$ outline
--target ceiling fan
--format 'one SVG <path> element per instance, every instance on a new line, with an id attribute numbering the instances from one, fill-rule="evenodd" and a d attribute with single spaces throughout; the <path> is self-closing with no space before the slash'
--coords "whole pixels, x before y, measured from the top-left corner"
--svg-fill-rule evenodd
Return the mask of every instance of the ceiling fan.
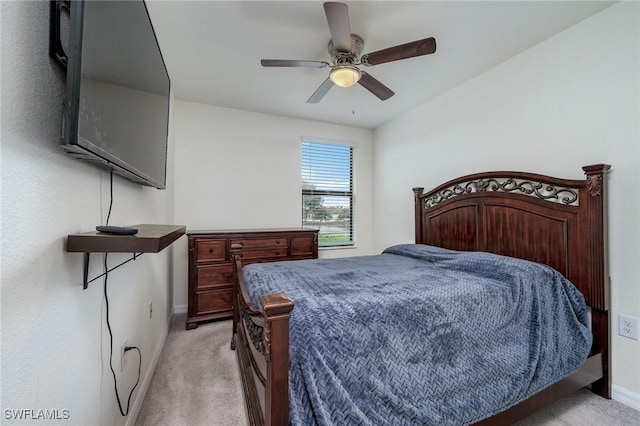
<path id="1" fill-rule="evenodd" d="M 311 96 L 306 103 L 318 103 L 335 84 L 342 87 L 349 87 L 358 83 L 373 94 L 383 101 L 393 96 L 394 92 L 369 74 L 360 69 L 358 65 L 370 66 L 425 55 L 434 53 L 436 49 L 436 40 L 431 37 L 361 55 L 364 44 L 364 40 L 359 36 L 350 32 L 348 9 L 347 4 L 335 2 L 324 2 L 324 8 L 332 38 L 329 42 L 328 49 L 332 59 L 332 63 L 320 61 L 270 59 L 261 59 L 261 65 L 265 67 L 296 67 L 331 68 L 330 75 Z"/>

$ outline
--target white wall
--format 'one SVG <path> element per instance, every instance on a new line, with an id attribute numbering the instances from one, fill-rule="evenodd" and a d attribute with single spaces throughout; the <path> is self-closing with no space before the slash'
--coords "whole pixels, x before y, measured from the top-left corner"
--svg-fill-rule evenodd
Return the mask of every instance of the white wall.
<path id="1" fill-rule="evenodd" d="M 355 144 L 354 155 L 354 225 L 356 234 L 357 248 L 340 250 L 322 250 L 319 257 L 331 257 L 348 255 L 371 254 L 372 244 L 372 191 L 371 186 L 372 134 L 370 130 L 256 113 L 181 101 L 177 101 L 175 107 L 175 125 L 176 153 L 175 220 L 190 230 L 301 227 L 301 137 L 306 136 L 346 142 Z M 187 242 L 182 240 L 176 247 L 175 304 L 179 306 L 187 305 Z"/>
<path id="2" fill-rule="evenodd" d="M 428 189 L 454 177 L 469 173 L 491 170 L 523 170 L 576 179 L 584 178 L 580 166 L 597 163 L 611 163 L 609 209 L 610 272 L 612 281 L 613 347 L 612 367 L 615 398 L 624 400 L 626 392 L 640 410 L 640 342 L 617 336 L 617 314 L 622 313 L 640 318 L 640 198 L 637 191 L 640 186 L 640 65 L 639 3 L 627 2 L 615 5 L 441 96 L 378 128 L 374 135 L 374 228 L 376 232 L 375 248 L 380 249 L 392 243 L 413 241 L 413 218 L 412 187 L 423 186 Z"/>
<path id="3" fill-rule="evenodd" d="M 122 418 L 117 408 L 109 364 L 109 341 L 104 319 L 105 309 L 101 280 L 92 283 L 86 291 L 82 289 L 83 254 L 65 252 L 66 235 L 90 231 L 105 221 L 109 202 L 109 173 L 69 157 L 60 147 L 62 105 L 64 78 L 60 68 L 48 57 L 49 2 L 0 2 L 2 39 L 1 216 L 1 406 L 2 424 L 51 424 L 42 420 L 16 421 L 8 419 L 6 410 L 68 410 L 69 420 L 54 423 L 81 425 L 112 425 L 130 423 L 132 416 Z M 124 339 L 142 350 L 142 378 L 148 381 L 153 357 L 158 355 L 168 328 L 168 317 L 173 305 L 171 248 L 157 254 L 147 254 L 109 274 L 109 300 L 116 353 Z M 137 185 L 116 176 L 111 224 L 173 223 L 173 189 L 162 191 Z M 124 405 L 137 376 L 137 354 L 131 351 L 128 365 L 123 374 L 119 374 L 119 356 L 114 357 L 114 366 L 118 373 L 121 396 Z M 94 254 L 89 273 L 90 278 L 101 273 L 102 254 Z M 113 266 L 129 256 L 109 255 L 109 265 Z M 142 381 L 132 399 L 132 405 L 142 403 L 137 397 L 146 384 Z M 154 318 L 149 320 L 148 302 L 154 305 Z M 168 184 L 171 189 L 173 168 L 170 163 Z"/>

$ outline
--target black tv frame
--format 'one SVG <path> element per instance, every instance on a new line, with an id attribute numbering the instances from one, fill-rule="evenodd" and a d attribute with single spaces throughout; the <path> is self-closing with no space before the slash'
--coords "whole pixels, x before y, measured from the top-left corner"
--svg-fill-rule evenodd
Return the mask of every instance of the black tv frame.
<path id="1" fill-rule="evenodd" d="M 168 146 L 165 147 L 165 158 L 164 175 L 162 181 L 155 179 L 100 148 L 90 142 L 78 137 L 78 116 L 70 112 L 79 110 L 80 94 L 81 61 L 74 61 L 69 66 L 68 55 L 63 47 L 61 36 L 62 13 L 68 14 L 70 22 L 75 23 L 69 27 L 69 51 L 82 52 L 84 0 L 79 1 L 61 0 L 50 0 L 50 25 L 49 54 L 66 72 L 67 89 L 63 105 L 62 148 L 74 157 L 106 169 L 111 169 L 115 173 L 127 179 L 140 184 L 161 189 L 166 189 L 166 181 Z M 171 83 L 162 54 L 158 46 L 169 84 L 169 93 L 170 91 Z M 168 145 L 168 135 L 169 119 L 167 119 L 167 137 L 164 143 Z M 170 105 L 170 99 L 167 105 L 167 117 L 169 117 Z M 155 31 L 151 23 L 152 29 L 155 37 Z M 146 4 L 142 1 L 146 10 Z"/>

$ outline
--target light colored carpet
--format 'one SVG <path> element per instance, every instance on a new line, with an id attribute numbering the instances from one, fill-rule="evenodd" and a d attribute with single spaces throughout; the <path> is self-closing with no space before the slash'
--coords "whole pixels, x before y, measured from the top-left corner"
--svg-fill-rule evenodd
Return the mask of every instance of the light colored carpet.
<path id="1" fill-rule="evenodd" d="M 640 426 L 640 412 L 616 401 L 608 400 L 594 394 L 586 389 L 580 391 L 545 409 L 532 415 L 516 424 L 518 426 Z"/>
<path id="2" fill-rule="evenodd" d="M 192 330 L 185 330 L 186 314 L 173 316 L 171 327 L 136 423 L 137 426 L 198 426 L 202 425 L 235 426 L 248 424 L 245 411 L 240 379 L 236 363 L 236 353 L 230 350 L 230 343 L 232 326 L 230 321 L 210 322 Z"/>
<path id="3" fill-rule="evenodd" d="M 239 375 L 236 364 L 235 352 L 230 351 L 231 321 L 224 321 L 207 323 L 194 330 L 185 330 L 185 314 L 173 317 L 171 328 L 136 423 L 137 426 L 245 426 L 247 422 Z M 616 401 L 603 399 L 587 390 L 583 390 L 560 402 L 517 423 L 517 426 L 640 426 L 640 413 Z"/>

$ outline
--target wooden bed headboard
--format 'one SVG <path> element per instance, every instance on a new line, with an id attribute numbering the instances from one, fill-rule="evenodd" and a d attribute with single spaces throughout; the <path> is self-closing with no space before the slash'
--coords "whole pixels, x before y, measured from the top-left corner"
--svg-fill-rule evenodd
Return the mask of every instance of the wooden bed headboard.
<path id="1" fill-rule="evenodd" d="M 587 177 L 583 180 L 569 180 L 519 172 L 492 172 L 473 174 L 454 179 L 426 193 L 420 188 L 414 188 L 416 221 L 415 228 L 415 242 L 457 250 L 490 252 L 529 260 L 549 265 L 560 272 L 575 284 L 586 297 L 588 305 L 600 309 L 609 309 L 606 262 L 606 213 L 605 206 L 606 188 L 604 176 L 610 167 L 603 164 L 583 167 Z"/>
<path id="2" fill-rule="evenodd" d="M 549 265 L 560 272 L 578 287 L 592 311 L 592 327 L 594 335 L 593 353 L 601 352 L 608 361 L 609 343 L 609 287 L 606 221 L 606 175 L 610 169 L 609 165 L 599 164 L 582 167 L 587 178 L 583 180 L 570 180 L 529 173 L 500 171 L 472 174 L 451 180 L 425 193 L 423 188 L 414 188 L 415 206 L 415 242 L 457 250 L 490 252 L 529 260 Z M 610 384 L 599 383 L 604 394 L 609 394 Z"/>

